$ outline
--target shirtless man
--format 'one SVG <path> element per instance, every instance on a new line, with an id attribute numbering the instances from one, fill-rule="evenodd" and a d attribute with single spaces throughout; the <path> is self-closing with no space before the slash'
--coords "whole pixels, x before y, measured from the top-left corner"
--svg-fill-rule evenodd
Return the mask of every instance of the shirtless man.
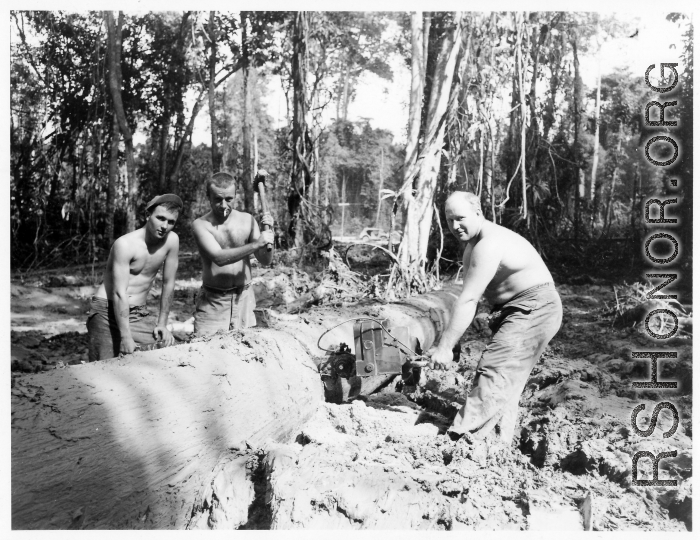
<path id="1" fill-rule="evenodd" d="M 254 292 L 249 287 L 251 275 L 250 255 L 254 255 L 261 264 L 268 265 L 272 262 L 272 251 L 267 251 L 267 244 L 274 243 L 274 234 L 271 230 L 261 232 L 255 219 L 249 214 L 234 209 L 236 187 L 234 178 L 228 173 L 220 172 L 213 175 L 206 185 L 211 211 L 193 222 L 193 233 L 198 246 L 203 266 L 203 284 L 197 296 L 194 327 L 196 336 L 209 335 L 221 330 L 240 329 L 257 325 L 254 314 L 255 302 Z M 272 227 L 274 223 L 270 213 L 263 215 L 262 224 Z"/>
<path id="2" fill-rule="evenodd" d="M 89 360 L 94 361 L 132 353 L 142 345 L 150 345 L 160 341 L 166 346 L 174 344 L 174 338 L 166 327 L 173 294 L 178 263 L 179 238 L 172 230 L 183 207 L 181 199 L 172 193 L 154 197 L 148 204 L 146 210 L 146 225 L 117 239 L 112 246 L 102 284 L 93 296 L 87 322 L 89 338 Z M 163 282 L 158 320 L 152 316 L 146 308 L 147 295 L 161 266 L 163 270 Z"/>
<path id="3" fill-rule="evenodd" d="M 527 240 L 506 228 L 485 220 L 476 194 L 455 191 L 447 200 L 445 210 L 449 230 L 466 246 L 463 257 L 464 279 L 463 290 L 454 304 L 449 323 L 438 344 L 427 352 L 436 368 L 445 366 L 453 357 L 452 351 L 474 318 L 478 302 L 483 295 L 494 306 L 490 325 L 493 335 L 477 367 L 472 388 L 448 432 L 453 439 L 469 432 L 474 438 L 485 438 L 498 424 L 500 439 L 508 444 L 512 441 L 517 415 L 519 399 L 530 373 L 546 346 L 558 331 L 562 320 L 562 306 L 551 275 L 538 253 Z"/>

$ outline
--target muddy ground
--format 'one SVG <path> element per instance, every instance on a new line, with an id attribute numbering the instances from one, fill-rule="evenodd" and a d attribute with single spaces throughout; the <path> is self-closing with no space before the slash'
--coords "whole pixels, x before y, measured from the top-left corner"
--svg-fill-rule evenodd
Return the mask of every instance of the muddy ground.
<path id="1" fill-rule="evenodd" d="M 464 400 L 474 370 L 490 335 L 483 316 L 479 315 L 463 340 L 461 359 L 447 373 L 425 370 L 418 385 L 410 386 L 396 380 L 377 393 L 342 405 L 326 404 L 290 444 L 250 450 L 256 494 L 245 528 L 369 528 L 530 530 L 537 529 L 580 529 L 586 525 L 595 530 L 691 530 L 692 379 L 690 338 L 677 338 L 672 344 L 679 360 L 660 362 L 659 380 L 679 380 L 679 390 L 634 390 L 631 381 L 648 378 L 648 360 L 631 358 L 632 351 L 659 349 L 636 328 L 614 328 L 608 313 L 616 298 L 611 283 L 572 285 L 558 282 L 564 308 L 564 323 L 534 370 L 520 401 L 521 411 L 512 447 L 462 438 L 456 442 L 441 434 Z M 84 323 L 96 277 L 89 268 L 65 274 L 49 273 L 13 280 L 11 325 L 12 377 L 87 361 L 87 343 Z M 300 272 L 281 262 L 271 269 L 253 268 L 259 307 L 282 312 L 323 283 L 333 286 L 323 265 Z M 183 255 L 170 319 L 176 338 L 187 341 L 200 269 L 197 257 Z M 662 460 L 660 477 L 678 480 L 678 487 L 638 487 L 632 483 L 632 456 L 639 450 L 657 452 L 675 450 L 678 456 Z M 638 422 L 644 428 L 656 403 L 674 401 L 681 415 L 678 429 L 669 439 L 661 436 L 673 423 L 668 410 L 663 410 L 652 436 L 642 437 L 633 432 L 630 417 L 637 404 L 647 405 Z M 376 275 L 387 269 L 380 256 L 365 248 L 349 259 L 351 269 Z M 339 309 L 356 299 L 340 290 L 331 297 Z M 639 461 L 639 478 L 651 478 L 650 459 Z M 157 311 L 157 295 L 149 303 Z M 205 526 L 217 527 L 210 519 Z"/>

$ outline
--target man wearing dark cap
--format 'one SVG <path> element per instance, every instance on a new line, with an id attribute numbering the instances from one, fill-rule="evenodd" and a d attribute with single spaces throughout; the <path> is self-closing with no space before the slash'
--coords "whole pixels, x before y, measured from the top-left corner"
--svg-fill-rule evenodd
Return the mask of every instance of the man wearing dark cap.
<path id="1" fill-rule="evenodd" d="M 146 222 L 144 226 L 117 239 L 111 248 L 103 281 L 93 297 L 87 323 L 89 339 L 89 360 L 94 361 L 132 353 L 141 346 L 152 345 L 157 342 L 167 346 L 174 343 L 174 338 L 166 326 L 172 301 L 178 262 L 179 238 L 172 230 L 183 207 L 181 199 L 172 193 L 155 197 L 146 206 Z M 157 319 L 146 308 L 147 295 L 161 267 L 164 271 L 159 315 Z"/>

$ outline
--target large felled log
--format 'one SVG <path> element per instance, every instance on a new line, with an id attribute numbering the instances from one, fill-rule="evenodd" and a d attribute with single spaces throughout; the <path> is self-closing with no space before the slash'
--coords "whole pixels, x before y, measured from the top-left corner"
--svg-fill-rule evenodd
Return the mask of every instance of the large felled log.
<path id="1" fill-rule="evenodd" d="M 253 329 L 200 342 L 17 378 L 12 389 L 12 526 L 16 529 L 87 528 L 143 528 L 176 529 L 212 526 L 212 520 L 233 528 L 245 523 L 253 493 L 246 451 L 274 442 L 290 442 L 323 401 L 323 388 L 316 365 L 324 353 L 316 345 L 321 333 L 348 318 L 362 316 L 389 319 L 394 326 L 405 325 L 425 348 L 430 345 L 447 318 L 455 293 L 444 290 L 400 304 L 369 304 L 344 310 L 321 308 L 292 320 L 270 320 L 268 328 Z M 352 342 L 352 322 L 328 333 L 321 346 Z M 221 503 L 224 496 L 233 501 L 224 512 Z"/>
<path id="2" fill-rule="evenodd" d="M 196 496 L 206 487 L 217 464 L 249 444 L 255 446 L 267 440 L 286 440 L 316 409 L 324 397 L 316 368 L 305 348 L 287 334 L 270 330 L 248 333 L 244 339 L 215 338 L 210 341 L 136 354 L 126 358 L 98 362 L 18 379 L 12 391 L 12 526 L 19 529 L 76 528 L 183 528 L 188 523 Z"/>

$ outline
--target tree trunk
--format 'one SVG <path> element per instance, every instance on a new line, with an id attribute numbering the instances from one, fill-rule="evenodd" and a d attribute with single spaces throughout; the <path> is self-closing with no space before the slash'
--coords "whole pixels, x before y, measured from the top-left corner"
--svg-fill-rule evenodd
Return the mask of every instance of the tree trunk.
<path id="1" fill-rule="evenodd" d="M 383 146 L 380 150 L 379 180 L 378 197 L 377 212 L 375 222 L 375 227 L 378 228 L 380 227 L 381 214 L 382 196 L 383 183 L 384 179 L 383 175 L 384 161 L 384 153 Z"/>
<path id="2" fill-rule="evenodd" d="M 159 169 L 158 186 L 160 192 L 164 192 L 167 186 L 167 155 L 169 135 L 170 124 L 172 117 L 170 110 L 170 101 L 166 98 L 164 101 L 164 112 L 161 120 L 161 124 L 159 136 Z"/>
<path id="3" fill-rule="evenodd" d="M 302 200 L 313 180 L 312 173 L 313 148 L 307 125 L 307 58 L 308 13 L 304 12 L 297 12 L 294 19 L 293 32 L 292 80 L 293 86 L 292 156 L 291 189 L 288 199 L 288 207 L 291 218 L 290 227 L 290 234 L 293 239 L 295 248 L 301 248 L 304 243 L 304 224 L 305 218 Z"/>
<path id="4" fill-rule="evenodd" d="M 557 36 L 551 38 L 549 49 L 549 64 L 551 72 L 549 83 L 550 92 L 546 103 L 543 118 L 543 136 L 545 140 L 549 141 L 549 133 L 555 121 L 556 99 L 560 83 L 560 77 L 563 63 L 562 60 L 567 53 L 566 46 L 565 34 L 560 30 Z M 563 13 L 552 26 L 552 29 L 556 27 L 559 21 L 565 20 Z"/>
<path id="5" fill-rule="evenodd" d="M 524 77 L 523 72 L 525 68 L 523 59 L 522 42 L 524 19 L 519 24 L 516 16 L 516 25 L 518 29 L 518 36 L 516 45 L 517 53 L 518 90 L 520 101 L 521 138 L 520 143 L 521 150 L 520 157 L 520 163 L 522 198 L 521 212 L 523 217 L 526 221 L 527 226 L 529 227 L 529 218 L 527 206 L 526 160 L 526 123 L 527 113 L 525 100 Z"/>
<path id="6" fill-rule="evenodd" d="M 493 125 L 490 125 L 487 154 L 490 162 L 490 166 L 486 168 L 485 175 L 486 190 L 491 212 L 489 219 L 495 223 L 496 222 L 495 213 L 495 194 L 494 187 L 495 155 Z"/>
<path id="7" fill-rule="evenodd" d="M 638 189 L 638 177 L 640 176 L 638 163 L 634 163 L 634 172 L 633 183 L 632 196 L 630 206 L 630 225 L 633 237 L 635 233 L 637 212 L 636 204 Z"/>
<path id="8" fill-rule="evenodd" d="M 404 235 L 399 248 L 399 259 L 403 267 L 411 272 L 421 272 L 426 257 L 430 230 L 433 216 L 433 200 L 437 182 L 445 130 L 445 120 L 458 52 L 461 44 L 461 34 L 464 28 L 462 14 L 456 12 L 454 26 L 446 31 L 441 41 L 433 76 L 431 91 L 426 113 L 426 126 L 422 149 L 415 165 L 406 172 L 402 195 L 404 202 Z M 411 185 L 416 186 L 410 190 Z"/>
<path id="9" fill-rule="evenodd" d="M 409 106 L 409 114 L 407 144 L 404 165 L 404 181 L 408 178 L 416 162 L 418 154 L 418 144 L 420 131 L 423 88 L 425 75 L 424 70 L 423 21 L 422 12 L 413 12 L 411 16 L 412 53 L 411 76 L 411 86 Z"/>
<path id="10" fill-rule="evenodd" d="M 241 58 L 243 69 L 243 99 L 242 116 L 243 162 L 242 181 L 244 204 L 245 211 L 249 213 L 253 214 L 255 210 L 254 205 L 254 178 L 255 172 L 253 164 L 252 139 L 252 123 L 251 119 L 252 111 L 250 67 L 250 59 L 248 43 L 247 18 L 247 12 L 241 12 L 241 31 L 242 35 Z"/>
<path id="11" fill-rule="evenodd" d="M 365 315 L 366 306 L 355 310 L 318 309 L 312 323 L 301 318 L 276 323 L 280 329 L 246 330 L 243 335 L 214 336 L 210 341 L 188 344 L 17 378 L 11 392 L 12 529 L 147 529 L 236 528 L 248 522 L 255 469 L 243 471 L 257 453 L 274 446 L 273 442 L 292 442 L 300 435 L 303 425 L 323 403 L 324 389 L 316 363 L 324 354 L 316 345 L 322 332 L 351 317 Z M 388 319 L 392 327 L 408 325 L 412 348 L 418 340 L 424 349 L 430 347 L 446 324 L 458 289 L 453 288 L 421 296 L 400 304 L 377 305 L 379 319 Z M 353 343 L 352 324 L 343 325 L 325 336 L 323 346 Z"/>
<path id="12" fill-rule="evenodd" d="M 544 25 L 538 28 L 536 24 L 532 33 L 532 47 L 530 52 L 533 63 L 533 71 L 532 75 L 529 95 L 530 107 L 530 114 L 531 130 L 533 137 L 539 136 L 539 130 L 538 117 L 536 105 L 537 101 L 537 84 L 539 69 L 539 64 L 540 48 L 544 41 L 548 30 L 548 26 Z"/>
<path id="13" fill-rule="evenodd" d="M 469 65 L 472 36 L 470 32 L 466 39 L 466 43 L 460 49 L 456 63 L 457 67 L 452 83 L 448 107 L 446 133 L 447 131 L 446 141 L 449 148 L 447 183 L 448 187 L 457 181 L 457 176 L 460 163 L 464 165 L 464 161 L 460 159 L 469 143 L 466 129 L 460 117 L 464 110 L 460 108 L 465 106 L 466 98 L 470 91 L 469 84 L 465 84 L 467 78 L 467 70 Z M 438 186 L 440 191 L 445 192 L 445 186 Z M 444 201 L 440 200 L 438 204 Z"/>
<path id="14" fill-rule="evenodd" d="M 119 145 L 120 133 L 116 111 L 113 116 L 110 155 L 106 209 L 106 229 L 105 233 L 108 249 L 114 243 L 114 219 L 118 170 Z"/>
<path id="15" fill-rule="evenodd" d="M 183 12 L 178 36 L 168 70 L 168 74 L 163 83 L 163 114 L 161 118 L 159 153 L 159 177 L 158 186 L 161 193 L 166 191 L 168 187 L 168 175 L 167 156 L 169 145 L 170 127 L 176 104 L 182 105 L 183 97 L 180 89 L 186 87 L 176 85 L 171 82 L 173 75 L 184 82 L 185 76 L 183 72 L 185 61 L 185 41 L 189 25 L 188 23 L 191 12 Z M 180 114 L 178 121 L 184 123 Z"/>
<path id="16" fill-rule="evenodd" d="M 319 146 L 317 143 L 314 147 L 314 160 L 317 165 L 314 172 L 314 180 L 313 187 L 314 199 L 314 203 L 317 207 L 320 206 L 320 167 L 318 166 L 319 160 Z M 317 142 L 319 139 L 318 134 L 315 138 Z"/>
<path id="17" fill-rule="evenodd" d="M 186 150 L 190 143 L 196 117 L 203 106 L 204 91 L 201 91 L 195 102 L 190 118 L 179 142 L 176 152 L 174 164 L 169 179 L 169 188 L 172 193 L 177 193 L 179 188 L 179 179 L 181 168 L 183 163 Z"/>
<path id="18" fill-rule="evenodd" d="M 575 189 L 574 228 L 574 237 L 578 242 L 580 232 L 581 218 L 581 202 L 585 193 L 585 178 L 583 174 L 582 158 L 580 144 L 581 114 L 582 106 L 583 84 L 580 74 L 580 66 L 578 56 L 578 36 L 575 29 L 572 42 L 575 77 L 574 75 L 573 102 L 574 133 L 573 150 L 574 158 L 577 176 Z"/>
<path id="19" fill-rule="evenodd" d="M 601 54 L 599 49 L 598 53 L 597 82 L 595 108 L 594 117 L 595 127 L 591 176 L 591 183 L 590 187 L 589 198 L 592 204 L 591 217 L 591 228 L 595 225 L 598 203 L 597 190 L 598 192 L 597 179 L 597 172 L 599 161 L 600 131 L 600 102 L 601 80 Z M 596 32 L 599 32 L 599 24 Z"/>
<path id="20" fill-rule="evenodd" d="M 347 122 L 348 111 L 349 101 L 349 88 L 350 70 L 349 61 L 345 67 L 344 81 L 343 90 L 343 101 L 342 118 L 343 122 Z"/>
<path id="21" fill-rule="evenodd" d="M 321 381 L 311 357 L 294 337 L 272 330 L 247 336 L 245 344 L 226 337 L 214 341 L 134 354 L 125 358 L 93 363 L 19 380 L 12 391 L 13 429 L 12 437 L 13 505 L 12 527 L 16 529 L 84 528 L 159 529 L 184 529 L 207 496 L 207 489 L 231 460 L 247 450 L 247 444 L 258 446 L 267 440 L 293 440 L 297 430 L 324 399 Z"/>
<path id="22" fill-rule="evenodd" d="M 344 171 L 342 175 L 341 200 L 341 237 L 344 237 L 345 211 L 347 205 L 346 196 L 346 176 Z"/>
<path id="23" fill-rule="evenodd" d="M 209 17 L 209 37 L 211 44 L 209 63 L 208 99 L 210 119 L 212 171 L 215 173 L 221 171 L 222 157 L 218 142 L 218 131 L 216 115 L 216 95 L 215 86 L 217 55 L 217 33 L 215 12 L 210 10 Z M 243 36 L 245 36 L 245 21 L 242 16 L 242 20 Z"/>
<path id="24" fill-rule="evenodd" d="M 107 60 L 109 76 L 109 87 L 115 113 L 117 117 L 120 130 L 124 140 L 127 168 L 128 199 L 127 208 L 127 231 L 134 230 L 136 225 L 136 208 L 138 203 L 139 183 L 135 168 L 132 132 L 128 124 L 121 91 L 123 83 L 121 68 L 122 32 L 124 14 L 120 10 L 116 24 L 112 11 L 106 11 L 105 15 L 108 35 Z"/>
<path id="25" fill-rule="evenodd" d="M 620 130 L 618 133 L 618 138 L 615 157 L 614 155 L 615 163 L 612 175 L 609 195 L 606 210 L 605 223 L 606 235 L 609 230 L 611 223 L 612 208 L 613 204 L 616 181 L 618 176 L 619 166 L 618 166 L 620 158 L 623 134 L 622 133 L 622 126 L 620 126 Z M 632 209 L 632 213 L 634 213 L 635 209 Z"/>

